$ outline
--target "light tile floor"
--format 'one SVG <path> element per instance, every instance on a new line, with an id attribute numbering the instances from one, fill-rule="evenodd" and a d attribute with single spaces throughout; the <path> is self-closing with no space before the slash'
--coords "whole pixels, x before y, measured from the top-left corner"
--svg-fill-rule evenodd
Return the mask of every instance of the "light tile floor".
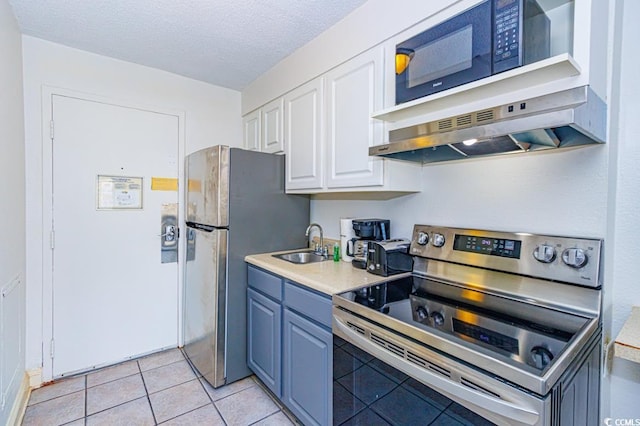
<path id="1" fill-rule="evenodd" d="M 191 368 L 181 350 L 173 349 L 80 375 L 58 380 L 51 384 L 35 390 L 31 394 L 22 425 L 110 425 L 235 425 L 239 426 L 258 425 L 294 425 L 280 408 L 252 377 L 214 389 Z"/>

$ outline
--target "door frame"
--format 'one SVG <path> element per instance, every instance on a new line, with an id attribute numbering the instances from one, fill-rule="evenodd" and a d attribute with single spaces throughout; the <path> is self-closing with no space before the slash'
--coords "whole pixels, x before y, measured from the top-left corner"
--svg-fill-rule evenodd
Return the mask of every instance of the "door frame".
<path id="1" fill-rule="evenodd" d="M 70 89 L 43 85 L 41 90 L 42 144 L 42 296 L 42 383 L 53 381 L 53 359 L 50 355 L 53 336 L 53 252 L 51 246 L 51 236 L 53 216 L 53 150 L 51 140 L 51 123 L 53 119 L 53 95 L 73 98 L 84 101 L 95 102 L 178 117 L 178 227 L 184 231 L 185 205 L 184 161 L 186 149 L 185 126 L 186 115 L 185 111 L 141 103 L 136 101 L 120 99 L 91 94 Z M 178 258 L 177 313 L 177 327 L 178 345 L 183 346 L 183 332 L 182 319 L 183 301 L 184 267 L 186 248 L 186 238 L 179 238 L 178 243 L 179 254 Z"/>

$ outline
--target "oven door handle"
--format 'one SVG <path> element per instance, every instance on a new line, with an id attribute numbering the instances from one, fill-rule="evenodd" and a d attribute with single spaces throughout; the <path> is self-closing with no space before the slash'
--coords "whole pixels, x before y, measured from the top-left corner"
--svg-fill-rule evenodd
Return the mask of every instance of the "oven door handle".
<path id="1" fill-rule="evenodd" d="M 407 361 L 375 344 L 343 323 L 341 319 L 334 316 L 333 327 L 337 334 L 364 350 L 426 384 L 436 390 L 455 400 L 461 400 L 476 407 L 478 411 L 493 415 L 493 421 L 501 420 L 501 423 L 512 425 L 535 425 L 542 424 L 541 415 L 532 408 L 518 405 L 478 391 L 459 383 L 439 376 Z"/>

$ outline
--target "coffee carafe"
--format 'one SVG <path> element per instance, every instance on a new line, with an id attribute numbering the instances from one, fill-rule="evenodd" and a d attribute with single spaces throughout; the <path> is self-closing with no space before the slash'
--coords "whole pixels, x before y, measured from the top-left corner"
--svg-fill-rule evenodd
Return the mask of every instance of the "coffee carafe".
<path id="1" fill-rule="evenodd" d="M 390 221 L 386 219 L 352 219 L 352 226 L 356 236 L 352 238 L 347 246 L 346 255 L 353 257 L 352 266 L 362 269 L 366 269 L 368 245 L 368 241 L 372 240 L 377 241 L 386 240 L 390 238 Z"/>

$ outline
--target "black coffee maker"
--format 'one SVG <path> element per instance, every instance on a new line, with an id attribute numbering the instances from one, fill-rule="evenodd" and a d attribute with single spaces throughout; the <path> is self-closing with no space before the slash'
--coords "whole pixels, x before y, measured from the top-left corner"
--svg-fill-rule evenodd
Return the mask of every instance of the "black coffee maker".
<path id="1" fill-rule="evenodd" d="M 380 241 L 390 239 L 390 221 L 386 219 L 353 219 L 352 224 L 356 237 L 351 239 L 347 247 L 347 255 L 353 256 L 352 265 L 360 269 L 366 269 L 367 259 L 367 253 L 368 241 Z"/>

